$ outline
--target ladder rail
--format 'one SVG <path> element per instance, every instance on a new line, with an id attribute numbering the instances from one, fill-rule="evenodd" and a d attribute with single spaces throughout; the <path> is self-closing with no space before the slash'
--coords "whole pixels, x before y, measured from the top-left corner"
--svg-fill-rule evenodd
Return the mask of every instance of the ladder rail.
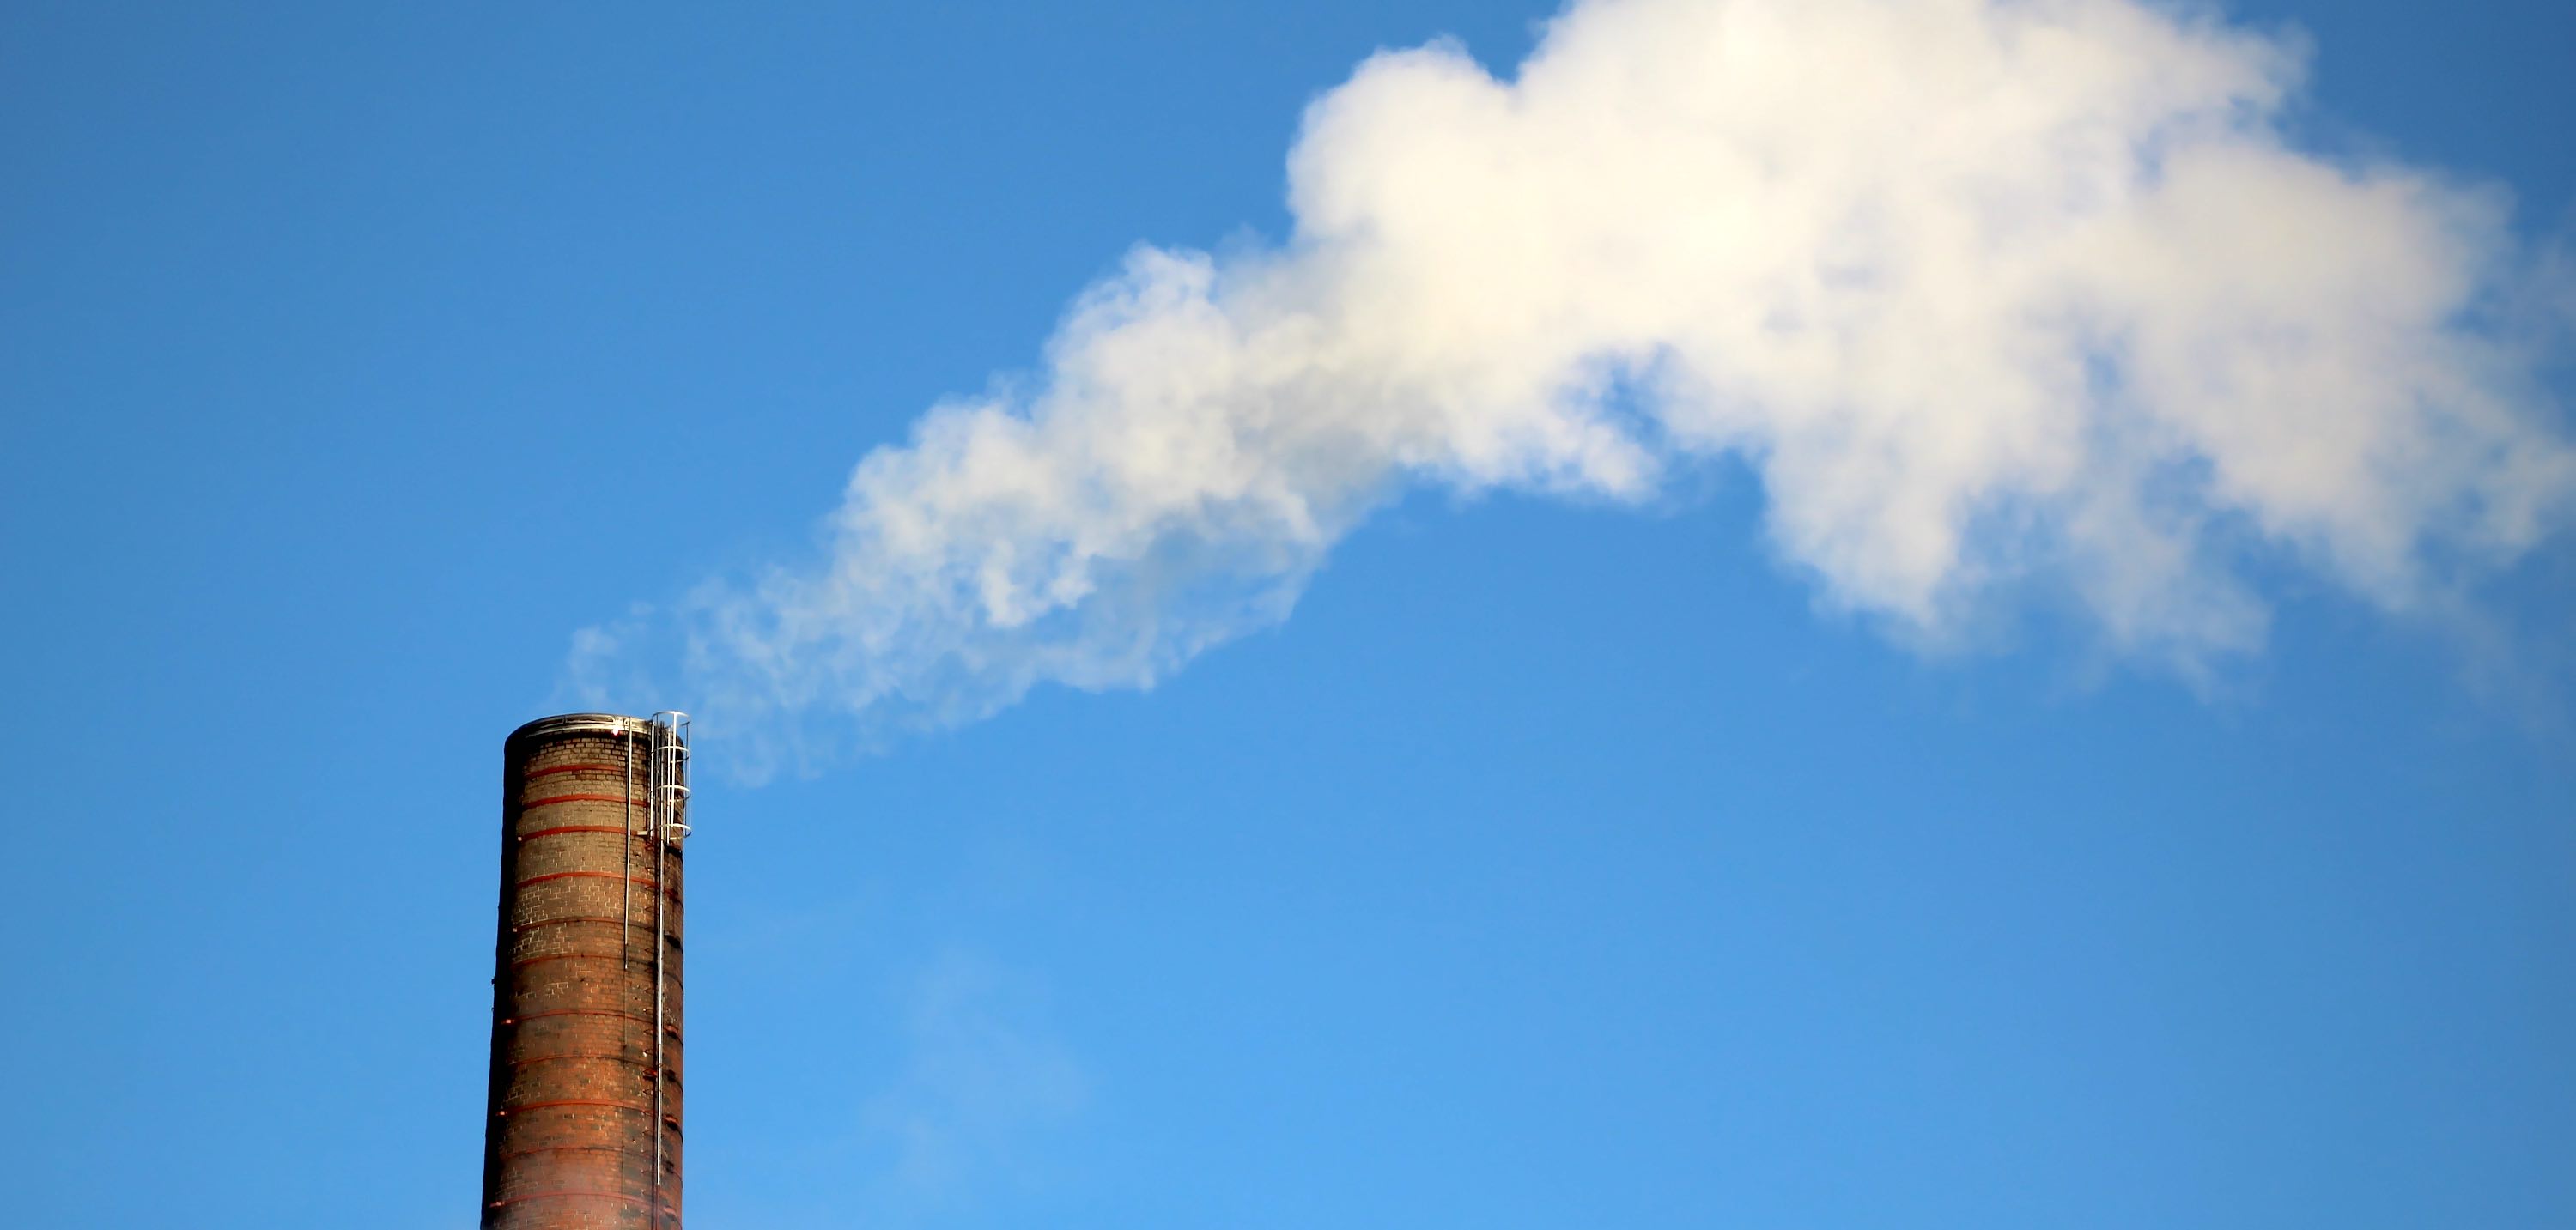
<path id="1" fill-rule="evenodd" d="M 655 852 L 656 901 L 654 910 L 655 950 L 653 962 L 654 997 L 653 1092 L 652 1124 L 654 1153 L 651 1175 L 653 1219 L 657 1229 L 665 1222 L 667 1209 L 660 1192 L 666 1159 L 665 1126 L 667 1079 L 667 992 L 665 960 L 669 937 L 666 912 L 674 896 L 667 882 L 669 853 L 692 830 L 683 818 L 690 792 L 687 783 L 689 714 L 665 710 L 651 715 L 647 756 L 647 825 Z"/>

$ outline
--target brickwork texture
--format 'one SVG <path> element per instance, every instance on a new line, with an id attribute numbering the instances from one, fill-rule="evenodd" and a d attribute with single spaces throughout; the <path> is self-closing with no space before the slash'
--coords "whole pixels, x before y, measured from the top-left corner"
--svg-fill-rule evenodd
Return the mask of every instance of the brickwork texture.
<path id="1" fill-rule="evenodd" d="M 487 1230 L 680 1230 L 682 1066 L 682 906 L 680 849 L 635 834 L 646 827 L 649 731 L 643 719 L 570 715 L 529 724 L 505 744 L 500 892 L 481 1225 Z M 657 969 L 662 991 L 659 1063 L 655 1043 Z"/>

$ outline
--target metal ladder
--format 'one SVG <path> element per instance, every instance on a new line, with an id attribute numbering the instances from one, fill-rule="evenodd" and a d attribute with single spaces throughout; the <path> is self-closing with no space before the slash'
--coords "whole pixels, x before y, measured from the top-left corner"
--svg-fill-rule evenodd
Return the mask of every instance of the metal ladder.
<path id="1" fill-rule="evenodd" d="M 660 711 L 650 716 L 646 751 L 647 767 L 645 829 L 632 835 L 652 840 L 655 857 L 654 885 L 657 898 L 653 916 L 656 942 L 653 960 L 654 1004 L 652 1069 L 654 1084 L 652 1119 L 654 1139 L 651 1205 L 655 1227 L 663 1226 L 667 1212 L 658 1192 L 665 1169 L 666 1019 L 666 984 L 663 961 L 671 940 L 664 914 L 674 896 L 667 882 L 668 855 L 693 831 L 686 818 L 689 798 L 690 716 L 682 711 Z"/>

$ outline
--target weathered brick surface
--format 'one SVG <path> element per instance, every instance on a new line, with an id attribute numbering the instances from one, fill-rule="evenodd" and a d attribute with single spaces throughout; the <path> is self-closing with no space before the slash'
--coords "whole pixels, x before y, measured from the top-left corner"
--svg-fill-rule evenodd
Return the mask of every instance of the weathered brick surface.
<path id="1" fill-rule="evenodd" d="M 639 721 L 632 736 L 599 729 L 513 738 L 505 751 L 501 879 L 482 1222 L 486 1230 L 676 1230 L 680 1225 L 682 1064 L 681 859 L 677 847 L 663 852 L 657 877 L 655 842 L 628 835 L 645 824 L 646 740 Z M 659 953 L 663 996 L 659 1072 L 654 1030 L 656 929 L 667 938 Z M 655 1183 L 653 1107 L 657 1078 L 662 1092 L 662 1173 Z"/>

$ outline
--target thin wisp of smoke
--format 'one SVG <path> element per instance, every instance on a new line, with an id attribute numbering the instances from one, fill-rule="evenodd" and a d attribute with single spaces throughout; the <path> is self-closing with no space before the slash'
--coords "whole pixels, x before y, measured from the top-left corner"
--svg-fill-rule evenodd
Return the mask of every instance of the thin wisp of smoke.
<path id="1" fill-rule="evenodd" d="M 1274 249 L 1223 257 L 1146 246 L 1077 300 L 1019 391 L 951 401 L 857 464 L 818 559 L 706 588 L 663 618 L 686 637 L 686 691 L 732 730 L 817 714 L 939 725 L 989 714 L 1042 683 L 1142 688 L 1214 645 L 1281 620 L 1336 542 L 1397 494 L 1419 487 L 1645 503 L 1682 471 L 1726 460 L 1758 477 L 1775 548 L 1835 608 L 1862 613 L 1909 640 L 1942 644 L 1977 610 L 2032 584 L 2062 592 L 2119 652 L 2188 668 L 2260 645 L 2266 607 L 2241 574 L 2249 549 L 2291 559 L 2393 611 L 2526 551 L 2568 511 L 2576 466 L 2526 353 L 2491 316 L 2527 265 L 2499 194 L 2394 162 L 2333 159 L 2297 150 L 2282 131 L 2302 62 L 2285 42 L 2134 0 L 1583 0 L 1557 17 L 1516 75 L 1500 80 L 1450 44 L 1377 55 L 1312 105 L 1288 161 L 1293 234 Z M 625 637 L 586 631 L 575 672 L 617 668 Z"/>

